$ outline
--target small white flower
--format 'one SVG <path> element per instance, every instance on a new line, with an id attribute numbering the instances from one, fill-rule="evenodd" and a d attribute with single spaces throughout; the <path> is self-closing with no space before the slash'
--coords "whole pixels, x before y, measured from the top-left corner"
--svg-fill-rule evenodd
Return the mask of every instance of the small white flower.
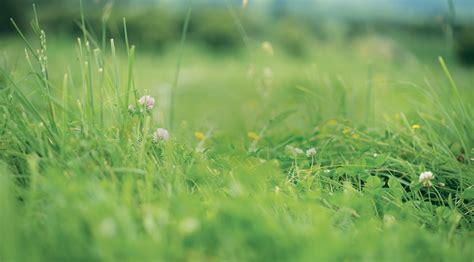
<path id="1" fill-rule="evenodd" d="M 430 187 L 432 186 L 432 182 L 431 182 L 434 178 L 435 177 L 432 172 L 428 171 L 424 171 L 426 172 L 422 172 L 419 177 L 419 182 L 423 184 L 422 185 L 426 187 Z"/>
<path id="2" fill-rule="evenodd" d="M 298 148 L 294 148 L 295 152 L 297 155 L 301 155 L 305 153 L 304 152 L 302 149 Z"/>
<path id="3" fill-rule="evenodd" d="M 317 152 L 315 148 L 308 148 L 310 149 L 306 150 L 306 155 L 307 157 L 311 157 L 315 156 Z"/>
<path id="4" fill-rule="evenodd" d="M 285 151 L 292 156 L 296 158 L 299 154 L 300 155 L 304 154 L 304 151 L 301 149 L 290 145 L 288 145 L 285 147 Z"/>
<path id="5" fill-rule="evenodd" d="M 151 110 L 154 106 L 155 102 L 155 99 L 149 95 L 144 95 L 146 96 L 142 96 L 138 101 L 140 104 L 140 105 L 145 106 L 147 110 Z"/>
<path id="6" fill-rule="evenodd" d="M 263 70 L 263 74 L 265 78 L 271 79 L 273 76 L 273 70 L 269 67 L 265 67 Z"/>
<path id="7" fill-rule="evenodd" d="M 167 130 L 163 128 L 158 128 L 153 134 L 153 141 L 154 143 L 158 143 L 160 141 L 165 141 L 169 140 L 170 135 L 169 134 L 168 130 Z"/>
<path id="8" fill-rule="evenodd" d="M 99 225 L 99 232 L 102 236 L 107 237 L 109 238 L 114 236 L 116 233 L 116 225 L 115 221 L 111 218 L 105 218 Z"/>
<path id="9" fill-rule="evenodd" d="M 182 233 L 189 234 L 193 233 L 194 232 L 199 229 L 200 225 L 200 222 L 196 218 L 190 217 L 182 220 L 179 225 L 179 229 Z"/>

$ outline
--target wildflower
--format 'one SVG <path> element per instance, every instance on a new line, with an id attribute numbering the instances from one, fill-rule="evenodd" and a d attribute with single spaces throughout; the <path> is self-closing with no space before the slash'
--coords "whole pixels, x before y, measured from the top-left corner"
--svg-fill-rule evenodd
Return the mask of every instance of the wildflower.
<path id="1" fill-rule="evenodd" d="M 315 156 L 317 152 L 315 148 L 308 148 L 310 149 L 306 150 L 306 155 L 307 157 L 311 157 Z"/>
<path id="2" fill-rule="evenodd" d="M 354 139 L 356 139 L 360 138 L 360 135 L 355 133 L 353 133 L 351 137 Z"/>
<path id="3" fill-rule="evenodd" d="M 269 67 L 265 67 L 263 70 L 263 74 L 265 78 L 271 80 L 273 76 L 273 70 Z"/>
<path id="4" fill-rule="evenodd" d="M 255 141 L 259 139 L 259 135 L 257 133 L 253 132 L 248 132 L 247 135 L 250 140 Z"/>
<path id="5" fill-rule="evenodd" d="M 294 148 L 295 152 L 297 155 L 301 155 L 305 153 L 304 152 L 302 149 L 298 148 Z"/>
<path id="6" fill-rule="evenodd" d="M 155 102 L 155 99 L 149 95 L 144 95 L 146 96 L 142 96 L 138 101 L 140 104 L 140 105 L 145 106 L 147 110 L 151 110 L 154 106 Z"/>
<path id="7" fill-rule="evenodd" d="M 206 137 L 204 133 L 200 132 L 195 132 L 194 135 L 197 140 L 201 141 L 205 139 Z"/>
<path id="8" fill-rule="evenodd" d="M 396 218 L 395 217 L 391 215 L 385 214 L 383 217 L 383 221 L 384 227 L 385 225 L 388 229 L 388 227 L 392 227 L 396 222 Z"/>
<path id="9" fill-rule="evenodd" d="M 351 129 L 347 127 L 346 126 L 343 130 L 343 134 L 345 135 L 351 132 Z"/>
<path id="10" fill-rule="evenodd" d="M 338 120 L 332 119 L 328 121 L 327 124 L 333 126 L 337 125 L 337 121 Z"/>
<path id="11" fill-rule="evenodd" d="M 264 41 L 261 46 L 263 51 L 267 54 L 271 56 L 273 56 L 274 52 L 273 48 L 270 42 L 266 41 Z"/>
<path id="12" fill-rule="evenodd" d="M 153 141 L 154 143 L 158 143 L 160 141 L 165 141 L 169 140 L 170 135 L 169 134 L 168 130 L 167 130 L 163 128 L 158 128 L 153 134 Z"/>
<path id="13" fill-rule="evenodd" d="M 422 185 L 426 187 L 430 187 L 432 186 L 432 182 L 431 182 L 434 178 L 435 177 L 432 172 L 428 171 L 424 171 L 426 172 L 422 172 L 419 177 L 419 182 L 423 184 Z"/>
<path id="14" fill-rule="evenodd" d="M 298 156 L 304 154 L 304 151 L 302 149 L 289 145 L 288 145 L 285 147 L 285 151 L 290 155 L 296 158 Z"/>
<path id="15" fill-rule="evenodd" d="M 116 225 L 115 221 L 111 218 L 107 218 L 103 220 L 102 221 L 99 225 L 99 232 L 102 236 L 107 237 L 113 237 L 116 233 Z"/>
<path id="16" fill-rule="evenodd" d="M 418 129 L 422 127 L 418 124 L 413 124 L 412 127 L 412 129 Z"/>
<path id="17" fill-rule="evenodd" d="M 199 229 L 200 225 L 200 223 L 198 219 L 191 217 L 189 217 L 182 220 L 179 225 L 179 229 L 182 233 L 189 234 L 193 233 L 194 232 Z"/>

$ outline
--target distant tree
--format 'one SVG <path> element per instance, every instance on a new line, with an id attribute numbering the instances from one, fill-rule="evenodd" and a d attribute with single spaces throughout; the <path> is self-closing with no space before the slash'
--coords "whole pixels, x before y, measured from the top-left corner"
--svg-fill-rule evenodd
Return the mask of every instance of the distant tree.
<path id="1" fill-rule="evenodd" d="M 16 23 L 21 25 L 25 22 L 27 14 L 30 12 L 25 9 L 26 0 L 0 0 L 0 33 L 6 33 L 15 31 L 9 18 L 13 18 L 16 22 Z"/>
<path id="2" fill-rule="evenodd" d="M 456 28 L 455 34 L 455 51 L 457 56 L 461 63 L 467 66 L 474 66 L 474 25 L 464 25 Z"/>

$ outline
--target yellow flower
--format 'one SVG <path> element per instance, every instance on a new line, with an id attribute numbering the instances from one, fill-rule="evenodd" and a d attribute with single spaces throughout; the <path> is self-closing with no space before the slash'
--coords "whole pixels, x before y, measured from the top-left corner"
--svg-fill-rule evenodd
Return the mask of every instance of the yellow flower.
<path id="1" fill-rule="evenodd" d="M 205 139 L 206 137 L 204 133 L 200 132 L 195 132 L 194 135 L 196 139 L 201 141 Z"/>
<path id="2" fill-rule="evenodd" d="M 352 136 L 353 139 L 356 139 L 360 138 L 360 135 L 355 133 L 353 133 Z"/>
<path id="3" fill-rule="evenodd" d="M 259 135 L 257 133 L 253 132 L 248 132 L 247 135 L 249 139 L 254 141 L 259 139 Z"/>
<path id="4" fill-rule="evenodd" d="M 418 124 L 413 124 L 412 127 L 414 129 L 418 129 L 422 127 Z"/>
<path id="5" fill-rule="evenodd" d="M 338 120 L 332 119 L 328 121 L 327 124 L 333 126 L 337 125 L 337 121 Z"/>
<path id="6" fill-rule="evenodd" d="M 343 134 L 348 134 L 351 130 L 351 129 L 347 127 L 343 129 Z"/>

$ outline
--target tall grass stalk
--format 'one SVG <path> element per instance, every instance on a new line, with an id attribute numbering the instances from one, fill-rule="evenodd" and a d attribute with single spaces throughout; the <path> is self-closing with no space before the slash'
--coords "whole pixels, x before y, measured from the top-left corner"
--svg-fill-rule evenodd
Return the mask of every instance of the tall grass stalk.
<path id="1" fill-rule="evenodd" d="M 175 74 L 170 94 L 171 95 L 170 100 L 169 120 L 168 125 L 170 130 L 174 130 L 175 107 L 175 103 L 178 83 L 181 66 L 183 51 L 184 53 L 184 46 L 188 30 L 189 22 L 191 17 L 192 11 L 192 6 L 190 2 L 187 4 L 189 5 L 186 14 L 185 20 L 183 26 L 181 35 L 179 51 L 178 58 L 176 66 Z"/>

